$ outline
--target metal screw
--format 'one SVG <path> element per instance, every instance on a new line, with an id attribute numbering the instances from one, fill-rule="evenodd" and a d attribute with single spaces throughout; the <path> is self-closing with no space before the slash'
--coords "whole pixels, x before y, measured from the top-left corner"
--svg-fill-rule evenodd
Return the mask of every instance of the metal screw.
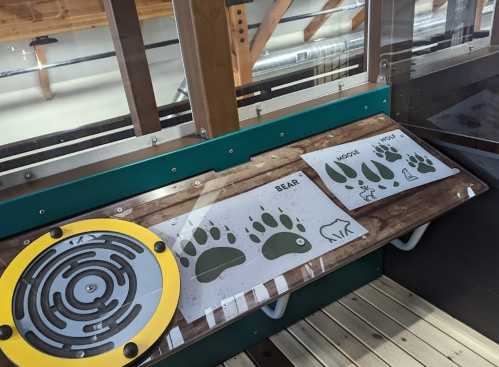
<path id="1" fill-rule="evenodd" d="M 33 176 L 32 172 L 28 171 L 26 173 L 25 171 L 24 178 L 27 180 L 29 180 L 33 178 Z"/>
<path id="2" fill-rule="evenodd" d="M 229 154 L 233 154 L 234 153 L 234 149 L 232 148 L 231 147 L 228 151 Z"/>
<path id="3" fill-rule="evenodd" d="M 364 107 L 364 110 L 368 110 L 368 106 L 366 104 Z"/>
<path id="4" fill-rule="evenodd" d="M 125 345 L 123 351 L 124 356 L 129 359 L 134 358 L 138 355 L 139 350 L 137 345 L 135 343 L 131 342 L 130 342 L 126 344 Z"/>
<path id="5" fill-rule="evenodd" d="M 1 327 L 0 325 L 0 340 L 7 340 L 12 336 L 13 332 L 12 328 L 10 326 L 6 325 L 2 325 Z"/>
<path id="6" fill-rule="evenodd" d="M 85 291 L 88 293 L 94 293 L 97 289 L 98 288 L 96 284 L 87 284 L 85 287 Z"/>
<path id="7" fill-rule="evenodd" d="M 44 215 L 45 214 L 45 210 L 44 209 L 40 209 L 39 212 L 40 215 Z"/>
<path id="8" fill-rule="evenodd" d="M 197 187 L 201 185 L 201 181 L 197 180 L 194 182 L 194 186 L 195 186 Z"/>
<path id="9" fill-rule="evenodd" d="M 124 209 L 122 207 L 118 207 L 117 209 L 116 207 L 116 212 L 120 214 L 121 213 L 123 213 Z"/>
<path id="10" fill-rule="evenodd" d="M 81 350 L 76 352 L 76 357 L 79 358 L 84 358 L 85 356 L 85 352 Z"/>
<path id="11" fill-rule="evenodd" d="M 199 134 L 201 137 L 206 139 L 208 137 L 207 132 L 207 130 L 205 128 L 201 128 L 199 132 Z"/>
<path id="12" fill-rule="evenodd" d="M 155 136 L 154 135 L 151 139 L 152 144 L 153 148 L 155 146 L 157 146 L 158 142 L 158 138 Z"/>
<path id="13" fill-rule="evenodd" d="M 50 235 L 53 239 L 57 239 L 62 237 L 63 235 L 63 230 L 59 227 L 55 227 L 51 229 L 50 230 Z"/>
<path id="14" fill-rule="evenodd" d="M 284 137 L 285 136 L 285 132 L 280 132 L 280 137 Z"/>
<path id="15" fill-rule="evenodd" d="M 386 104 L 387 103 L 387 99 L 384 99 L 383 102 L 383 104 Z"/>
<path id="16" fill-rule="evenodd" d="M 174 167 L 172 168 L 171 169 L 171 173 L 175 174 L 177 171 L 178 170 Z"/>
<path id="17" fill-rule="evenodd" d="M 261 105 L 258 105 L 256 108 L 256 112 L 258 117 L 261 117 L 261 115 L 263 111 L 263 109 Z"/>
<path id="18" fill-rule="evenodd" d="M 30 240 L 24 240 L 23 243 L 24 246 L 28 246 L 31 242 Z"/>
<path id="19" fill-rule="evenodd" d="M 155 252 L 159 253 L 163 253 L 166 249 L 166 245 L 165 242 L 161 241 L 159 241 L 155 243 L 154 248 Z"/>
<path id="20" fill-rule="evenodd" d="M 344 83 L 342 82 L 341 81 L 338 85 L 338 88 L 340 92 L 342 91 L 344 87 Z"/>

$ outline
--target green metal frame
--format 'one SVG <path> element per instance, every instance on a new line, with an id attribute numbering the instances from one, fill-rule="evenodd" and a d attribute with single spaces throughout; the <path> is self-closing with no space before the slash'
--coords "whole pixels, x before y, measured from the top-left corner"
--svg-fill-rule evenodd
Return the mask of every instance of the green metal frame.
<path id="1" fill-rule="evenodd" d="M 272 320 L 259 310 L 190 346 L 155 364 L 154 367 L 210 367 L 221 363 L 292 324 L 324 307 L 381 276 L 382 268 L 383 250 L 380 249 L 354 262 L 299 290 L 291 295 L 284 317 L 278 320 Z"/>
<path id="2" fill-rule="evenodd" d="M 0 203 L 0 239 L 86 212 L 211 170 L 219 171 L 246 162 L 253 156 L 308 137 L 379 113 L 390 114 L 390 87 L 381 86 L 365 93 L 345 98 L 278 119 L 251 127 L 194 145 L 80 179 L 66 183 Z"/>

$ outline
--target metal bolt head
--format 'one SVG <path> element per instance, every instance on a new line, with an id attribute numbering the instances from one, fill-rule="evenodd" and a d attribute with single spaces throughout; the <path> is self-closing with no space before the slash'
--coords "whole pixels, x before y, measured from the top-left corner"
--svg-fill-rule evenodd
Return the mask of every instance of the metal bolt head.
<path id="1" fill-rule="evenodd" d="M 117 214 L 123 213 L 124 209 L 122 207 L 118 207 L 117 209 L 116 207 L 116 213 L 119 213 Z"/>
<path id="2" fill-rule="evenodd" d="M 207 130 L 205 128 L 201 128 L 199 132 L 199 133 L 202 138 L 206 138 L 208 137 Z"/>
<path id="3" fill-rule="evenodd" d="M 131 358 L 135 358 L 138 354 L 139 350 L 137 345 L 135 343 L 131 342 L 130 342 L 126 344 L 125 345 L 123 349 L 123 353 L 125 357 L 131 359 Z"/>
<path id="4" fill-rule="evenodd" d="M 285 132 L 280 132 L 280 137 L 284 137 L 285 136 Z"/>
<path id="5" fill-rule="evenodd" d="M 234 149 L 232 148 L 231 147 L 228 151 L 229 154 L 233 154 L 234 153 Z"/>
<path id="6" fill-rule="evenodd" d="M 171 169 L 171 173 L 175 174 L 177 171 L 178 170 L 174 167 L 172 168 Z"/>
<path id="7" fill-rule="evenodd" d="M 59 227 L 55 227 L 51 229 L 50 230 L 50 236 L 54 239 L 58 239 L 62 237 L 63 235 L 63 230 Z"/>
<path id="8" fill-rule="evenodd" d="M 23 243 L 24 246 L 28 246 L 31 242 L 31 241 L 27 239 L 28 240 L 24 240 Z"/>
<path id="9" fill-rule="evenodd" d="M 27 171 L 26 173 L 25 171 L 24 178 L 27 180 L 29 180 L 33 178 L 33 174 L 29 171 Z"/>
<path id="10" fill-rule="evenodd" d="M 40 209 L 39 212 L 40 215 L 44 215 L 45 214 L 45 210 L 44 209 Z"/>
<path id="11" fill-rule="evenodd" d="M 154 248 L 155 252 L 159 253 L 163 253 L 166 249 L 166 245 L 165 242 L 161 241 L 159 241 L 155 243 Z"/>
<path id="12" fill-rule="evenodd" d="M 195 187 L 199 187 L 201 185 L 201 181 L 199 180 L 195 180 L 194 185 Z"/>
<path id="13" fill-rule="evenodd" d="M 1 327 L 0 325 L 0 340 L 7 340 L 12 336 L 13 332 L 12 328 L 10 326 L 6 325 L 2 325 Z"/>
<path id="14" fill-rule="evenodd" d="M 152 146 L 157 146 L 159 140 L 158 139 L 156 136 L 153 136 L 151 139 Z"/>

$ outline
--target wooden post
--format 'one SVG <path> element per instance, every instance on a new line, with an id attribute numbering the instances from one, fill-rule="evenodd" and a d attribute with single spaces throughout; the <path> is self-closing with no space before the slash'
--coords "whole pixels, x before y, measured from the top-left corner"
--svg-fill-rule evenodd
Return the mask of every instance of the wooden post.
<path id="1" fill-rule="evenodd" d="M 237 76 L 237 85 L 243 85 L 252 82 L 252 63 L 250 53 L 250 44 L 248 30 L 248 23 L 246 9 L 246 5 L 243 4 L 230 7 L 229 14 L 231 38 L 233 62 L 235 77 Z"/>
<path id="2" fill-rule="evenodd" d="M 278 25 L 283 16 L 292 4 L 294 0 L 276 0 L 270 8 L 258 29 L 251 43 L 251 49 L 252 65 L 254 65 L 257 61 Z"/>
<path id="3" fill-rule="evenodd" d="M 498 46 L 499 44 L 499 0 L 495 0 L 495 6 L 493 18 L 492 22 L 490 42 L 491 46 Z"/>
<path id="4" fill-rule="evenodd" d="M 39 82 L 43 97 L 47 100 L 53 99 L 53 95 L 50 84 L 50 80 L 48 70 L 44 69 L 43 70 L 43 66 L 47 64 L 47 59 L 45 51 L 42 46 L 34 45 L 33 47 L 38 67 L 39 67 L 38 76 Z"/>
<path id="5" fill-rule="evenodd" d="M 380 70 L 381 37 L 382 17 L 382 1 L 376 0 L 367 0 L 365 6 L 365 10 L 368 14 L 366 18 L 365 36 L 367 40 L 367 59 L 368 81 L 372 83 L 377 83 Z"/>
<path id="6" fill-rule="evenodd" d="M 304 41 L 307 42 L 314 36 L 327 20 L 331 17 L 332 13 L 324 14 L 314 17 L 304 30 Z M 325 11 L 336 8 L 341 4 L 343 0 L 328 0 L 323 7 L 321 11 Z"/>
<path id="7" fill-rule="evenodd" d="M 161 130 L 161 126 L 147 59 L 136 6 L 134 0 L 103 0 L 112 36 L 128 102 L 136 136 L 153 133 Z"/>
<path id="8" fill-rule="evenodd" d="M 188 86 L 192 112 L 198 129 L 202 136 L 213 137 L 240 129 L 232 65 L 228 18 L 228 11 L 225 0 L 175 0 L 173 1 Z"/>

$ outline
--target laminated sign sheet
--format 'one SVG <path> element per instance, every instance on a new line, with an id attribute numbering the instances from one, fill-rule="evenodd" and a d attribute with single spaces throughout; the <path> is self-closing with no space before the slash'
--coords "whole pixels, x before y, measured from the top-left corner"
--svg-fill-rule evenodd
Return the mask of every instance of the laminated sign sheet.
<path id="1" fill-rule="evenodd" d="M 250 191 L 153 226 L 151 230 L 163 238 L 177 255 L 181 270 L 181 289 L 180 310 L 187 321 L 191 322 L 223 305 L 227 317 L 234 317 L 245 311 L 244 293 L 253 289 L 258 300 L 268 299 L 269 295 L 262 284 L 281 275 L 286 272 L 351 241 L 367 233 L 366 229 L 338 207 L 302 172 L 298 172 Z"/>
<path id="2" fill-rule="evenodd" d="M 432 155 L 399 129 L 390 132 L 350 143 L 339 145 L 303 155 L 302 158 L 317 172 L 328 188 L 348 209 L 352 210 L 412 188 L 458 174 L 460 170 L 452 169 Z"/>

